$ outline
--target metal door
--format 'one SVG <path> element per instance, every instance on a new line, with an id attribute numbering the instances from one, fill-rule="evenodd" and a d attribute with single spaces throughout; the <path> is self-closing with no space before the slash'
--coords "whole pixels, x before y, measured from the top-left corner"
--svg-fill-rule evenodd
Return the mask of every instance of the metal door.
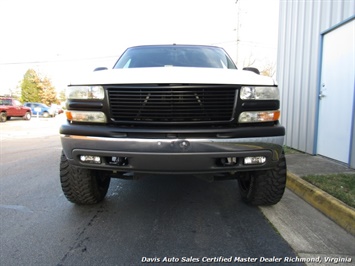
<path id="1" fill-rule="evenodd" d="M 350 151 L 352 131 L 352 124 L 354 112 L 354 106 L 355 60 L 355 19 L 345 24 L 324 35 L 323 42 L 321 80 L 321 86 L 319 94 L 319 109 L 318 126 L 317 153 L 324 156 L 343 162 L 348 164 L 350 159 Z"/>

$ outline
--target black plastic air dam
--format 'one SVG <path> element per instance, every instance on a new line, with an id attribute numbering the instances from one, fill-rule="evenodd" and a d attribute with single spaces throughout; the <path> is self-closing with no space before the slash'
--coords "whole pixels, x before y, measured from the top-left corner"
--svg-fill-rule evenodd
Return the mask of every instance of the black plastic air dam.
<path id="1" fill-rule="evenodd" d="M 253 138 L 238 138 L 178 139 L 116 138 L 71 135 L 70 135 L 61 135 L 61 139 L 64 153 L 71 164 L 88 168 L 100 170 L 116 170 L 129 172 L 130 171 L 150 173 L 162 172 L 169 173 L 218 173 L 239 170 L 245 171 L 258 168 L 259 170 L 272 168 L 279 159 L 282 153 L 282 148 L 284 137 L 280 136 Z M 96 165 L 86 163 L 79 160 L 81 155 L 99 156 L 103 158 L 112 157 L 126 157 L 128 164 L 124 165 L 113 165 L 106 161 Z M 256 166 L 244 165 L 242 163 L 244 157 L 254 157 L 257 156 L 263 156 L 268 159 L 264 164 Z M 230 157 L 237 157 L 238 164 L 227 166 L 220 164 L 221 158 L 227 158 Z"/>
<path id="2" fill-rule="evenodd" d="M 192 153 L 160 153 L 138 152 L 113 152 L 98 150 L 87 150 L 75 149 L 73 152 L 73 160 L 70 160 L 73 164 L 88 168 L 95 169 L 129 172 L 146 173 L 175 174 L 190 174 L 213 173 L 221 173 L 237 171 L 241 171 L 270 169 L 275 166 L 277 161 L 273 161 L 273 153 L 269 150 L 234 152 Z M 267 159 L 265 163 L 258 165 L 243 165 L 243 158 L 250 156 L 263 156 Z M 103 158 L 102 163 L 100 164 L 93 164 L 82 162 L 78 158 L 84 154 L 91 154 Z M 113 165 L 106 159 L 113 155 L 118 157 L 127 158 L 127 164 L 123 165 Z M 230 166 L 224 166 L 219 164 L 221 158 L 225 158 L 227 157 L 236 157 L 238 163 Z"/>

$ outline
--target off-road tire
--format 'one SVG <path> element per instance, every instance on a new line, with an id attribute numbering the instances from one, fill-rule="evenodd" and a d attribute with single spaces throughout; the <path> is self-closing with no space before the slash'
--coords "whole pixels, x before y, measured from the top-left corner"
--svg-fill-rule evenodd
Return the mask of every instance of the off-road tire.
<path id="1" fill-rule="evenodd" d="M 98 171 L 91 170 L 78 167 L 70 164 L 67 159 L 63 152 L 62 152 L 60 164 L 60 178 L 62 189 L 66 198 L 71 202 L 76 204 L 83 205 L 87 205 L 99 203 L 103 200 L 107 193 L 110 182 L 110 177 L 106 176 L 100 176 Z"/>
<path id="2" fill-rule="evenodd" d="M 274 205 L 280 201 L 284 193 L 286 185 L 286 174 L 287 176 L 286 160 L 284 154 L 282 154 L 277 165 L 274 169 L 270 170 L 262 171 L 257 171 L 244 173 L 240 179 L 238 179 L 239 187 L 242 198 L 245 202 L 249 204 L 259 206 L 264 205 Z"/>

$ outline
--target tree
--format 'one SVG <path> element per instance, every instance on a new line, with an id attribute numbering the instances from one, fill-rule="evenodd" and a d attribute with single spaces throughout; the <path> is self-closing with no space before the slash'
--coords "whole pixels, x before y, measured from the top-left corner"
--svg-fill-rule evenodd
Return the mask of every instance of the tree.
<path id="1" fill-rule="evenodd" d="M 62 89 L 59 93 L 59 101 L 61 102 L 65 102 L 66 100 L 65 89 Z"/>
<path id="2" fill-rule="evenodd" d="M 51 105 L 53 103 L 57 103 L 58 101 L 56 94 L 56 91 L 49 78 L 47 77 L 42 78 L 38 75 L 36 71 L 30 68 L 25 74 L 21 84 L 21 102 L 39 102 L 43 103 L 47 105 Z"/>
<path id="3" fill-rule="evenodd" d="M 35 70 L 31 69 L 30 69 L 28 70 L 27 70 L 22 81 L 21 86 L 21 101 L 24 102 L 40 102 L 39 88 L 38 85 L 40 79 L 39 78 Z"/>
<path id="4" fill-rule="evenodd" d="M 248 58 L 245 58 L 243 64 L 243 68 L 246 67 L 253 67 L 254 63 L 255 65 L 256 59 L 251 53 Z"/>
<path id="5" fill-rule="evenodd" d="M 16 87 L 10 88 L 9 88 L 8 92 L 9 90 L 9 97 L 13 98 L 17 100 L 20 100 L 21 98 L 21 88 L 19 83 Z"/>
<path id="6" fill-rule="evenodd" d="M 56 91 L 49 78 L 45 77 L 38 85 L 40 89 L 40 93 L 39 93 L 41 100 L 41 102 L 49 106 L 53 103 L 55 103 L 55 105 L 58 101 L 56 93 Z"/>
<path id="7" fill-rule="evenodd" d="M 268 62 L 260 69 L 261 75 L 272 77 L 275 75 L 276 69 L 275 63 L 269 62 Z"/>
<path id="8" fill-rule="evenodd" d="M 247 57 L 244 59 L 244 67 L 255 67 L 258 69 L 259 69 L 261 75 L 272 77 L 275 75 L 276 71 L 276 65 L 275 63 L 271 61 L 266 59 L 262 60 L 258 60 L 258 63 L 255 57 L 251 54 Z"/>

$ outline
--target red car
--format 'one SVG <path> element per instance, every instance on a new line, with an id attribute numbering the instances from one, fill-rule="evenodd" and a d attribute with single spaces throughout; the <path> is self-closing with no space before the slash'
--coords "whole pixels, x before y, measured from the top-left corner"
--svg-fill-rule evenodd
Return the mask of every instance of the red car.
<path id="1" fill-rule="evenodd" d="M 18 101 L 14 99 L 1 97 L 0 100 L 0 122 L 6 122 L 6 121 L 11 119 L 11 117 L 23 117 L 24 120 L 30 120 L 31 118 L 32 113 L 30 108 L 26 107 L 25 107 Z"/>

